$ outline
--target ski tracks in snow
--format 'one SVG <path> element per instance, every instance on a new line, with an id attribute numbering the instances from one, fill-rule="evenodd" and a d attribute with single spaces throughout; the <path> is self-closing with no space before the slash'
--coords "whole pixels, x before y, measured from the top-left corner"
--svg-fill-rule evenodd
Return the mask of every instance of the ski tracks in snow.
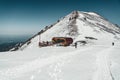
<path id="1" fill-rule="evenodd" d="M 18 66 L 11 68 L 3 70 L 0 71 L 0 76 L 2 79 L 3 80 L 12 80 L 23 75 L 25 73 L 27 73 L 41 68 L 46 66 L 50 64 L 55 64 L 55 63 L 60 61 L 61 60 L 65 61 L 66 59 L 74 55 L 79 54 L 79 52 L 80 52 L 93 49 L 93 47 L 90 47 L 80 50 L 79 49 L 72 52 L 61 54 L 63 55 L 55 55 L 54 57 L 54 55 L 50 57 L 42 59 L 41 58 L 37 58 L 37 59 L 27 63 L 23 65 Z M 31 77 L 31 80 L 33 79 L 34 75 Z M 54 77 L 55 79 L 57 75 L 55 75 Z"/>
<path id="2" fill-rule="evenodd" d="M 100 51 L 102 52 L 97 53 L 97 58 L 96 62 L 97 66 L 97 69 L 94 76 L 93 75 L 93 80 L 114 80 L 114 79 L 111 72 L 110 67 L 111 64 L 109 59 L 109 55 L 110 51 L 114 48 L 112 47 L 108 47 L 110 48 Z"/>
<path id="3" fill-rule="evenodd" d="M 50 72 L 49 71 L 49 75 L 52 79 L 53 80 L 61 80 L 60 75 L 59 75 L 61 72 L 61 67 L 64 66 L 65 62 L 66 64 L 68 60 L 69 63 L 68 59 L 70 59 L 68 58 L 74 55 L 76 55 L 85 51 L 94 50 L 94 47 L 89 47 L 87 48 L 79 50 L 80 49 L 78 49 L 72 52 L 60 54 L 58 55 L 54 55 L 46 58 L 40 59 L 42 58 L 38 58 L 34 60 L 23 65 L 18 66 L 11 68 L 10 68 L 6 70 L 1 70 L 0 73 L 0 78 L 2 78 L 2 80 L 13 80 L 24 75 L 26 73 L 28 73 L 36 70 L 40 70 L 44 67 L 50 65 L 52 66 L 50 68 L 54 71 Z M 95 74 L 92 79 L 95 80 L 114 80 L 111 73 L 110 68 L 109 54 L 112 49 L 112 47 L 107 48 L 103 49 L 102 50 L 102 51 L 98 53 L 96 53 L 97 55 L 97 61 L 96 59 L 97 66 Z M 30 78 L 30 80 L 35 80 L 33 79 L 37 76 L 33 74 Z M 40 72 L 39 73 L 40 75 Z"/>

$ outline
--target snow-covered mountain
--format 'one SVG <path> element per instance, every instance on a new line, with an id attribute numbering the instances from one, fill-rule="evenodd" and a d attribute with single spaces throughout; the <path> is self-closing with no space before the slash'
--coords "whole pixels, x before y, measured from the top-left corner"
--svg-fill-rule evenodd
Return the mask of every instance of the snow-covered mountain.
<path id="1" fill-rule="evenodd" d="M 11 49 L 12 50 L 18 50 L 16 51 L 0 52 L 0 80 L 120 80 L 120 29 L 118 26 L 111 23 L 99 15 L 95 13 L 91 12 L 84 12 L 74 11 L 68 15 L 63 18 L 59 20 L 54 24 L 46 27 L 35 35 L 29 39 L 23 44 L 17 44 L 15 48 Z M 84 46 L 81 45 L 76 48 L 74 48 L 74 46 L 63 47 L 59 46 L 49 46 L 40 48 L 38 45 L 39 39 L 42 43 L 42 41 L 51 41 L 52 37 L 72 37 L 74 40 L 74 42 L 79 41 L 85 41 L 88 43 Z M 111 43 L 114 41 L 115 45 L 113 47 Z"/>
<path id="2" fill-rule="evenodd" d="M 120 28 L 117 26 L 111 23 L 107 20 L 96 13 L 92 12 L 87 12 L 73 11 L 73 12 L 69 14 L 63 18 L 62 18 L 56 22 L 56 23 L 49 26 L 46 26 L 45 29 L 42 30 L 37 34 L 31 38 L 22 45 L 12 49 L 12 50 L 23 49 L 29 47 L 35 47 L 37 48 L 38 47 L 39 37 L 41 42 L 44 41 L 52 41 L 50 40 L 54 37 L 72 37 L 74 39 L 74 43 L 76 41 L 85 40 L 89 41 L 88 38 L 92 38 L 97 39 L 97 40 L 93 42 L 96 44 L 98 43 L 95 43 L 96 42 L 99 42 L 101 44 L 109 44 L 114 41 L 116 40 L 114 39 L 120 39 Z M 104 41 L 104 42 L 101 41 L 105 40 Z"/>

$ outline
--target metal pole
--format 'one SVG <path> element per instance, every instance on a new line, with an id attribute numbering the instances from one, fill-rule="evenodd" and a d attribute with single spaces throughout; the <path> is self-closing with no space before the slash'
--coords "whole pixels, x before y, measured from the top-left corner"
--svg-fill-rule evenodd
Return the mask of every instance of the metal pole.
<path id="1" fill-rule="evenodd" d="M 40 48 L 40 40 L 41 42 L 40 37 L 40 33 L 39 36 L 39 44 L 38 42 Z"/>
<path id="2" fill-rule="evenodd" d="M 40 37 L 41 38 L 39 33 L 39 44 L 41 41 Z"/>

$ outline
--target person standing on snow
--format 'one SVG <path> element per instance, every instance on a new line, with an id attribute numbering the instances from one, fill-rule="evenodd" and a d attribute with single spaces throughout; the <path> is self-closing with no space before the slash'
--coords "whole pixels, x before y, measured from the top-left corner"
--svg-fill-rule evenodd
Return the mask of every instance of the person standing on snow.
<path id="1" fill-rule="evenodd" d="M 77 42 L 75 42 L 75 48 L 77 48 Z"/>
<path id="2" fill-rule="evenodd" d="M 112 46 L 114 46 L 114 42 L 112 42 Z"/>

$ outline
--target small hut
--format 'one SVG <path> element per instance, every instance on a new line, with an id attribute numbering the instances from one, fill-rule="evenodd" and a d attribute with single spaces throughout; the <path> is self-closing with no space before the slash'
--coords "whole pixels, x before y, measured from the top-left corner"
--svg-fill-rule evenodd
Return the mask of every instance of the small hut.
<path id="1" fill-rule="evenodd" d="M 52 40 L 53 44 L 60 44 L 62 46 L 68 46 L 73 43 L 73 39 L 69 37 L 53 37 Z"/>

